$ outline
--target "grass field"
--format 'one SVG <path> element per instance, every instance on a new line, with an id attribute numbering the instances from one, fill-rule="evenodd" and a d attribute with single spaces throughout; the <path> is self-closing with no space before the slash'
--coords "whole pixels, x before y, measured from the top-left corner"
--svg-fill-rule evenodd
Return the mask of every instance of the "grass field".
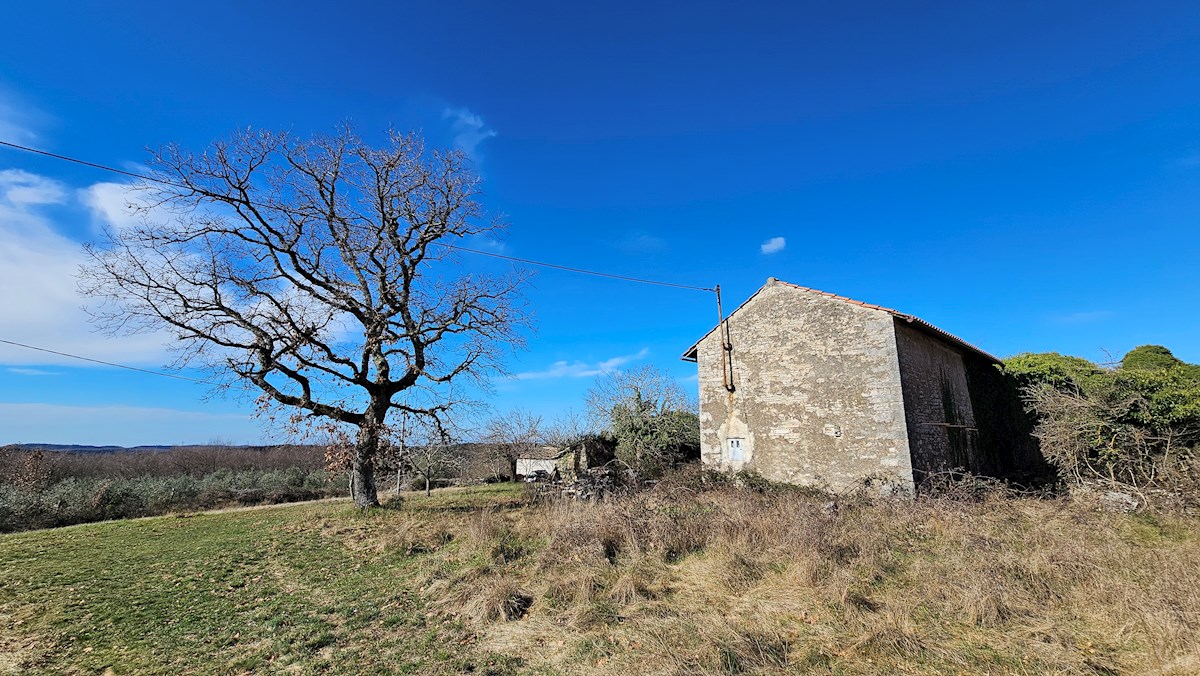
<path id="1" fill-rule="evenodd" d="M 1106 514 L 1061 500 L 995 497 L 978 502 L 854 503 L 822 510 L 822 499 L 790 491 L 756 491 L 667 483 L 650 493 L 602 504 L 526 504 L 522 486 L 500 485 L 408 496 L 401 508 L 359 512 L 344 500 L 96 524 L 0 536 L 0 673 L 617 673 L 668 674 L 795 673 L 1200 674 L 1200 524 L 1183 516 Z"/>

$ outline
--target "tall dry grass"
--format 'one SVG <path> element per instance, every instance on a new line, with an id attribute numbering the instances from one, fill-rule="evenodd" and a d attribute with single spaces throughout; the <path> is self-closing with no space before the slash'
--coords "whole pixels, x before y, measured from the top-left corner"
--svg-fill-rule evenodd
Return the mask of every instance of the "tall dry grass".
<path id="1" fill-rule="evenodd" d="M 436 565 L 424 581 L 426 595 L 441 609 L 475 626 L 488 649 L 524 656 L 530 666 L 565 673 L 716 674 L 757 673 L 992 673 L 997 674 L 1200 673 L 1200 525 L 1186 516 L 1103 514 L 1063 499 L 1039 499 L 986 491 L 971 501 L 928 499 L 907 502 L 849 500 L 832 507 L 825 498 L 783 488 L 747 489 L 674 478 L 645 493 L 600 503 L 553 502 L 515 510 L 479 512 L 437 525 L 452 532 L 437 536 Z"/>

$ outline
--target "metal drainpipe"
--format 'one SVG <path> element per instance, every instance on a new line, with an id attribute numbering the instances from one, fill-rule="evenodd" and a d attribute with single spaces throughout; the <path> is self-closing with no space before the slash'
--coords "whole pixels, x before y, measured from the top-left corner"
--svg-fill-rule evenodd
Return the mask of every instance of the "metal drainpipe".
<path id="1" fill-rule="evenodd" d="M 732 377 L 732 345 L 727 318 L 723 314 L 720 288 L 719 284 L 714 287 L 716 295 L 719 320 L 718 329 L 722 344 L 722 356 L 723 384 L 728 392 L 733 392 L 735 389 Z"/>

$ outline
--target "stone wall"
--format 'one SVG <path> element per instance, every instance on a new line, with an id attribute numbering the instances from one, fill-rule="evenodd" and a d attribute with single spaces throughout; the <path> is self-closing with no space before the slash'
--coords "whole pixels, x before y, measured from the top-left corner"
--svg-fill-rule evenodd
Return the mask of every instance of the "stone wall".
<path id="1" fill-rule="evenodd" d="M 770 282 L 729 318 L 733 357 L 733 392 L 728 392 L 723 384 L 721 336 L 716 330 L 698 343 L 698 355 L 702 462 L 721 469 L 753 469 L 769 479 L 841 490 L 860 484 L 866 477 L 884 477 L 910 492 L 913 477 L 905 425 L 905 411 L 892 315 L 778 282 Z M 743 461 L 729 459 L 728 439 L 741 439 Z"/>
<path id="2" fill-rule="evenodd" d="M 900 374 L 904 389 L 904 405 L 914 473 L 918 483 L 929 473 L 961 468 L 979 471 L 982 463 L 978 448 L 978 433 L 962 354 L 960 350 L 915 328 L 903 319 L 895 318 L 895 330 Z"/>

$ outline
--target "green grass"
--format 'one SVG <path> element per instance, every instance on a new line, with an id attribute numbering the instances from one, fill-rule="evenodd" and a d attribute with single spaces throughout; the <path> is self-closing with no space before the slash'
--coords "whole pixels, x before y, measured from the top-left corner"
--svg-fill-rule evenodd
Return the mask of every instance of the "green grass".
<path id="1" fill-rule="evenodd" d="M 787 490 L 746 491 L 667 480 L 648 492 L 600 503 L 528 504 L 525 486 L 502 484 L 407 495 L 403 502 L 364 512 L 341 500 L 86 525 L 0 536 L 0 673 L 91 674 L 391 673 L 759 674 L 1195 674 L 1200 669 L 1200 522 L 1186 514 L 1108 514 L 1075 502 L 995 495 L 978 502 L 920 500 L 914 503 L 844 501 L 834 513 L 821 508 L 827 498 Z"/>
<path id="2" fill-rule="evenodd" d="M 0 536 L 0 673 L 103 673 L 107 668 L 118 674 L 232 673 L 285 670 L 297 673 L 422 672 L 509 672 L 517 661 L 474 650 L 474 634 L 454 617 L 429 611 L 414 579 L 427 555 L 357 546 L 386 532 L 397 513 L 385 509 L 363 514 L 346 502 L 337 501 L 178 517 L 163 517 Z M 408 499 L 406 509 L 437 510 L 516 502 L 521 487 L 501 486 L 470 492 L 453 491 Z"/>

